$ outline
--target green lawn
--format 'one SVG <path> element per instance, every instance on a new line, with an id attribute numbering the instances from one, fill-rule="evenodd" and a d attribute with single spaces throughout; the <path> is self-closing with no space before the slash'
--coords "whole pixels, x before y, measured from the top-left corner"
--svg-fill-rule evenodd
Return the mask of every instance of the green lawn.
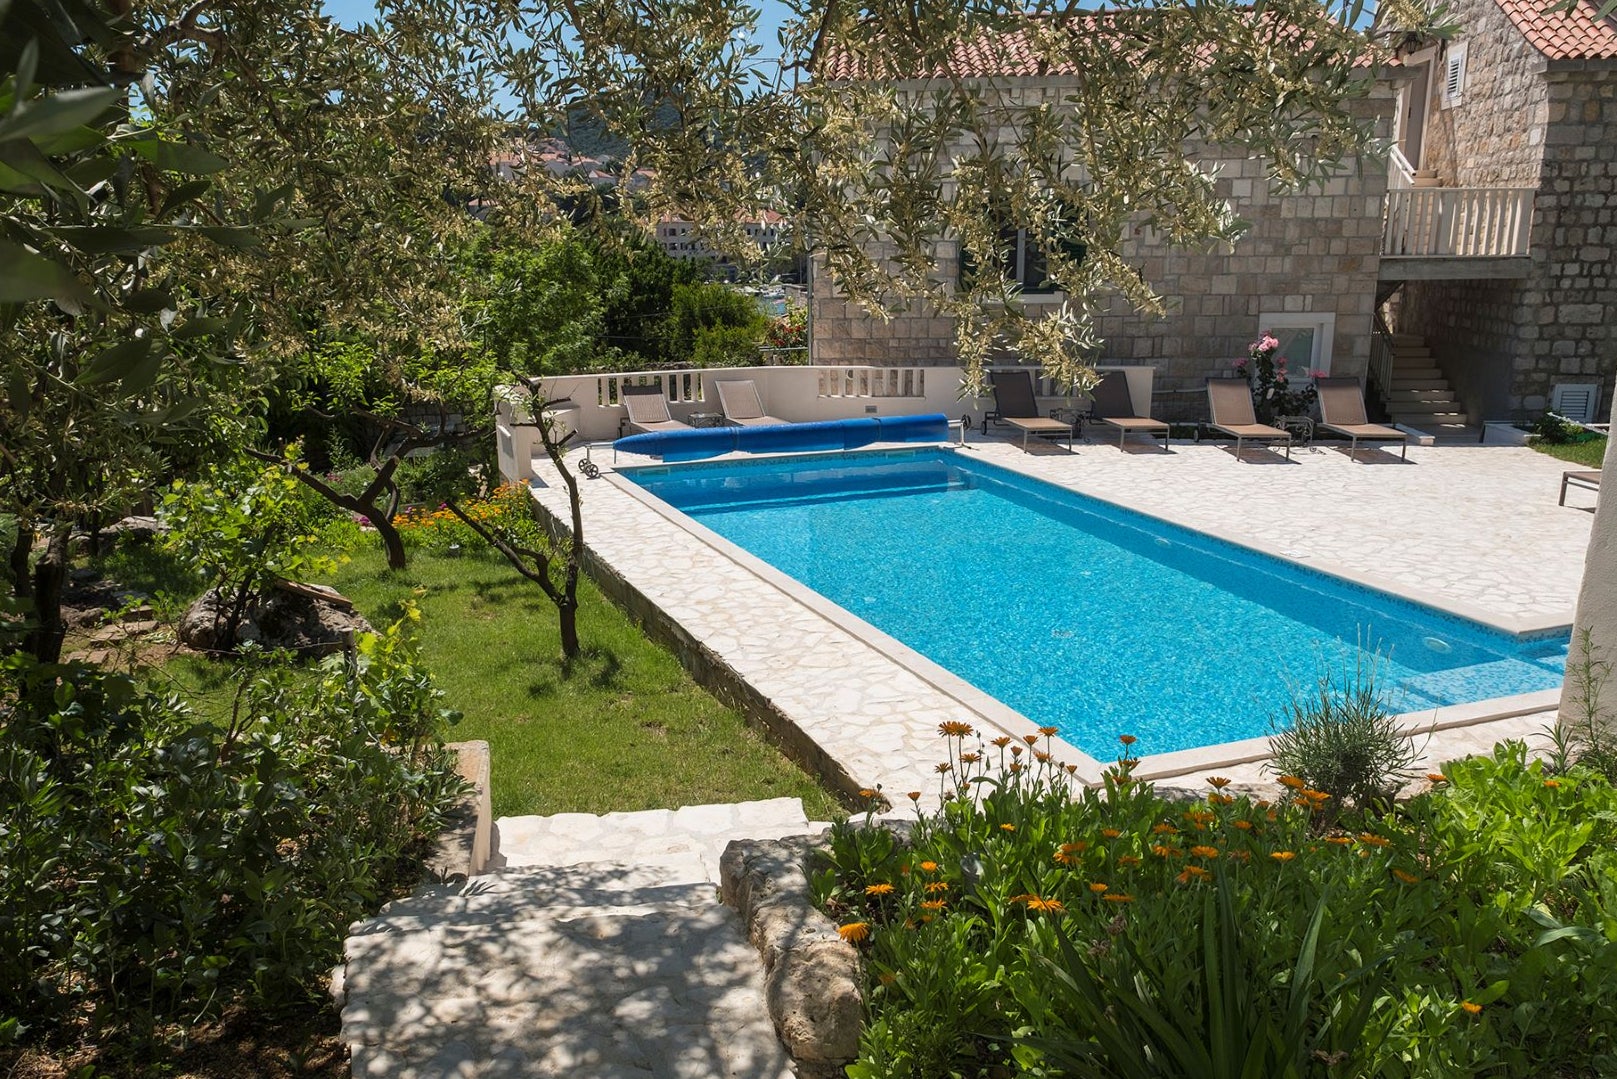
<path id="1" fill-rule="evenodd" d="M 584 654 L 569 670 L 562 664 L 554 609 L 536 586 L 520 577 L 497 555 L 471 553 L 452 559 L 417 548 L 406 571 L 390 575 L 378 551 L 363 550 L 329 580 L 379 627 L 397 616 L 403 602 L 413 598 L 421 610 L 425 660 L 453 706 L 466 715 L 450 737 L 488 740 L 492 755 L 495 815 L 632 810 L 789 796 L 802 797 L 811 820 L 844 815 L 827 791 L 698 685 L 667 650 L 651 642 L 586 580 L 581 585 L 579 628 Z"/>
<path id="2" fill-rule="evenodd" d="M 1550 456 L 1591 469 L 1598 469 L 1602 467 L 1608 439 L 1601 437 L 1593 437 L 1587 441 L 1572 443 L 1553 444 L 1537 441 L 1532 442 L 1533 448 Z"/>

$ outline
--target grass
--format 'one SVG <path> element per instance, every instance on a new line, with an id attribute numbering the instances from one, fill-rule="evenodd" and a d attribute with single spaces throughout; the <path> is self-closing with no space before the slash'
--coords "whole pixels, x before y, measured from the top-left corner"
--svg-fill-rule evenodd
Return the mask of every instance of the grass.
<path id="1" fill-rule="evenodd" d="M 379 549 L 364 544 L 329 579 L 378 629 L 399 617 L 407 600 L 420 608 L 422 652 L 434 679 L 463 719 L 447 733 L 451 740 L 483 739 L 491 745 L 493 811 L 497 816 L 635 810 L 800 796 L 811 820 L 845 816 L 832 794 L 692 680 L 671 653 L 652 641 L 587 580 L 581 582 L 578 623 L 583 653 L 573 665 L 562 662 L 555 610 L 541 592 L 492 552 L 469 552 L 455 559 L 420 547 L 411 550 L 408 569 L 391 574 Z M 104 574 L 154 595 L 160 619 L 177 618 L 197 585 L 153 547 L 128 547 L 97 561 Z M 159 676 L 210 719 L 223 720 L 230 713 L 233 664 L 182 652 L 168 658 Z"/>
<path id="2" fill-rule="evenodd" d="M 802 798 L 811 820 L 843 815 L 832 795 L 693 681 L 670 653 L 652 641 L 587 581 L 581 583 L 578 622 L 583 654 L 575 664 L 562 663 L 555 610 L 543 595 L 495 554 L 471 552 L 453 559 L 418 548 L 405 571 L 389 573 L 379 552 L 361 551 L 329 580 L 378 626 L 397 617 L 405 602 L 413 600 L 421 610 L 424 658 L 449 702 L 466 717 L 450 733 L 455 740 L 486 739 L 491 745 L 495 815 L 636 810 L 793 796 Z"/>
<path id="3" fill-rule="evenodd" d="M 1530 444 L 1540 452 L 1553 457 L 1591 469 L 1598 469 L 1602 467 L 1608 440 L 1604 437 L 1594 436 L 1585 441 L 1562 443 L 1548 443 L 1541 440 L 1535 440 Z"/>

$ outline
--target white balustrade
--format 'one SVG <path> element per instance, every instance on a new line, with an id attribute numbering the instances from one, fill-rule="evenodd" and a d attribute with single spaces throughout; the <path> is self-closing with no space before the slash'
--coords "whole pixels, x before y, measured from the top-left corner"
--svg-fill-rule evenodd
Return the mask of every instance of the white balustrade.
<path id="1" fill-rule="evenodd" d="M 1397 188 L 1387 193 L 1383 256 L 1448 257 L 1511 257 L 1528 255 L 1535 188 L 1437 188 Z"/>

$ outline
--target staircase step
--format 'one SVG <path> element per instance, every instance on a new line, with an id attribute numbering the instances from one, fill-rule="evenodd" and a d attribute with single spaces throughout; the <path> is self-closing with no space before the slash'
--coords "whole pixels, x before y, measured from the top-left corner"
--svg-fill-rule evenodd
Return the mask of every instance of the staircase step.
<path id="1" fill-rule="evenodd" d="M 1411 363 L 1418 360 L 1432 360 L 1433 354 L 1428 347 L 1396 346 L 1391 350 L 1395 364 L 1400 362 Z"/>
<path id="2" fill-rule="evenodd" d="M 1454 403 L 1456 399 L 1452 389 L 1446 387 L 1418 388 L 1399 387 L 1389 391 L 1387 395 L 1387 405 L 1391 407 L 1407 403 L 1423 404 L 1432 403 Z"/>
<path id="3" fill-rule="evenodd" d="M 1465 426 L 1469 421 L 1466 413 L 1440 413 L 1424 414 L 1392 413 L 1389 417 L 1390 423 L 1396 426 L 1405 426 L 1425 431 L 1430 431 L 1441 425 Z"/>
<path id="4" fill-rule="evenodd" d="M 1393 379 L 1408 378 L 1437 379 L 1445 378 L 1440 368 L 1430 364 L 1411 364 L 1400 367 L 1395 365 L 1393 369 Z"/>
<path id="5" fill-rule="evenodd" d="M 778 838 L 810 832 L 800 799 L 781 798 L 743 803 L 689 806 L 674 810 L 658 810 L 597 815 L 573 813 L 541 817 L 528 816 L 499 818 L 496 822 L 498 854 L 490 860 L 494 866 L 569 865 L 593 861 L 632 862 L 649 854 L 699 854 L 716 868 L 717 857 L 732 838 Z"/>
<path id="6" fill-rule="evenodd" d="M 1391 335 L 1391 340 L 1394 346 L 1410 345 L 1418 347 L 1425 347 L 1426 343 L 1426 339 L 1423 335 L 1415 334 L 1395 333 Z"/>
<path id="7" fill-rule="evenodd" d="M 1420 377 L 1406 377 L 1399 375 L 1394 375 L 1389 392 L 1436 390 L 1450 390 L 1450 385 L 1446 378 L 1439 377 L 1424 378 Z"/>
<path id="8" fill-rule="evenodd" d="M 1430 416 L 1434 413 L 1461 413 L 1460 403 L 1451 397 L 1439 400 L 1387 401 L 1387 412 L 1396 413 L 1421 414 L 1421 416 Z"/>

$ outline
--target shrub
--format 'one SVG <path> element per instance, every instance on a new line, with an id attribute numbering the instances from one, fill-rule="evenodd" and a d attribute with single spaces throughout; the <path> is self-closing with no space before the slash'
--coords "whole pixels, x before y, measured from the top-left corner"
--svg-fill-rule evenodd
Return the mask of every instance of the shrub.
<path id="1" fill-rule="evenodd" d="M 1550 779 L 1517 744 L 1434 777 L 1432 790 L 1395 812 L 1342 817 L 1354 827 L 1321 830 L 1322 791 L 1278 803 L 1230 796 L 1217 776 L 1203 802 L 1172 802 L 1132 779 L 1134 762 L 1126 758 L 1108 772 L 1104 790 L 1072 790 L 1044 747 L 1005 739 L 971 748 L 962 724 L 952 726 L 941 811 L 919 816 L 908 843 L 857 822 L 835 828 L 825 864 L 812 878 L 819 902 L 866 957 L 868 1016 L 852 1078 L 1051 1075 L 1201 1077 L 1214 1075 L 1468 1077 L 1480 1074 L 1611 1074 L 1617 1003 L 1617 886 L 1611 878 L 1616 796 L 1602 778 L 1582 771 Z"/>
<path id="2" fill-rule="evenodd" d="M 454 544 L 465 550 L 485 550 L 489 544 L 443 504 L 434 509 L 415 509 L 396 516 L 392 521 L 407 545 L 418 545 L 440 553 Z M 474 520 L 521 531 L 535 526 L 528 502 L 529 496 L 523 484 L 513 483 L 501 486 L 484 498 L 466 499 L 460 506 Z"/>
<path id="3" fill-rule="evenodd" d="M 422 840 L 436 832 L 444 810 L 463 788 L 438 737 L 450 714 L 419 662 L 408 620 L 362 640 L 356 658 L 331 657 L 313 679 L 272 663 L 240 684 L 233 715 L 218 726 L 202 721 L 177 699 L 140 687 L 132 679 L 77 665 L 39 665 L 16 655 L 0 666 L 0 1025 L 10 1020 L 70 1022 L 89 1015 L 139 1035 L 164 1020 L 196 1021 L 238 998 L 270 1005 L 315 996 L 340 953 L 347 926 L 416 878 Z"/>
<path id="4" fill-rule="evenodd" d="M 1362 808 L 1389 800 L 1411 775 L 1409 769 L 1420 754 L 1409 738 L 1403 735 L 1379 688 L 1380 656 L 1362 649 L 1356 651 L 1352 669 L 1343 672 L 1338 682 L 1327 669 L 1321 672 L 1310 697 L 1295 691 L 1288 707 L 1289 722 L 1272 737 L 1273 766 L 1280 774 L 1296 776 L 1312 788 L 1329 794 L 1336 805 Z"/>

